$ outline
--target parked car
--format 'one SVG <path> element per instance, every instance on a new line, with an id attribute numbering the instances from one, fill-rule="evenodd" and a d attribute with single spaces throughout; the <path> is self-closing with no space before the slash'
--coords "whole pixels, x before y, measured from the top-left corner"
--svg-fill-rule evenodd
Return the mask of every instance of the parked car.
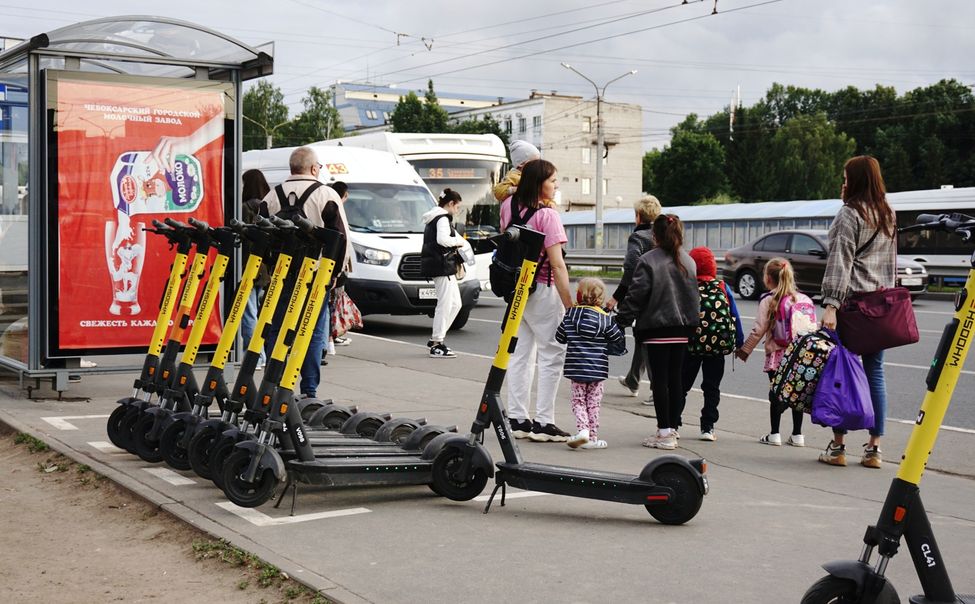
<path id="1" fill-rule="evenodd" d="M 764 290 L 762 275 L 765 263 L 774 256 L 788 259 L 794 268 L 797 289 L 811 296 L 818 296 L 825 271 L 828 245 L 828 232 L 824 230 L 789 230 L 768 233 L 745 245 L 727 251 L 725 255 L 724 279 L 733 285 L 741 298 L 753 300 L 758 299 Z M 910 292 L 913 300 L 927 291 L 928 276 L 924 266 L 908 257 L 897 256 L 897 285 L 906 287 Z"/>

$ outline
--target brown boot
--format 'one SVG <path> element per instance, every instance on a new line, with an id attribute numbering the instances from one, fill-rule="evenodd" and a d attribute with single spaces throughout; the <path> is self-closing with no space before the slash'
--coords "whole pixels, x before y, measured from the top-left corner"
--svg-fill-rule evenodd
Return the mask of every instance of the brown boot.
<path id="1" fill-rule="evenodd" d="M 865 467 L 877 469 L 880 469 L 882 465 L 882 461 L 881 452 L 878 446 L 874 446 L 864 445 L 864 453 L 861 459 L 860 464 Z"/>
<path id="2" fill-rule="evenodd" d="M 831 440 L 824 452 L 819 456 L 818 461 L 826 464 L 838 466 L 846 466 L 845 451 L 845 445 L 838 444 Z"/>

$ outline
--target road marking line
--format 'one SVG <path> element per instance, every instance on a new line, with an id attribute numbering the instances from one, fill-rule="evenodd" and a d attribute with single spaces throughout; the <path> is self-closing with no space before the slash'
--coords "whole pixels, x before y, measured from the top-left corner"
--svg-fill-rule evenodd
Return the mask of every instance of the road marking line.
<path id="1" fill-rule="evenodd" d="M 418 348 L 429 349 L 425 344 L 417 344 L 401 340 L 356 332 L 356 337 L 364 337 L 387 342 L 396 343 Z M 494 356 L 490 356 L 456 350 L 453 351 L 458 355 L 493 360 Z"/>
<path id="2" fill-rule="evenodd" d="M 169 469 L 165 468 L 143 468 L 144 471 L 174 486 L 183 486 L 197 484 L 194 480 L 184 477 Z"/>
<path id="3" fill-rule="evenodd" d="M 941 429 L 947 431 L 969 434 L 975 434 L 975 430 L 957 427 L 941 425 Z M 916 421 L 912 420 L 907 420 L 888 418 L 888 421 L 910 425 L 916 424 Z"/>
<path id="4" fill-rule="evenodd" d="M 215 504 L 219 507 L 238 516 L 259 527 L 287 525 L 315 520 L 339 517 L 359 514 L 370 513 L 370 509 L 361 507 L 298 515 L 275 518 L 267 515 L 255 509 L 240 507 L 228 501 Z"/>
<path id="5" fill-rule="evenodd" d="M 470 318 L 467 320 L 472 321 L 485 322 L 490 323 L 499 324 L 502 322 L 498 320 L 494 320 L 475 318 Z"/>
<path id="6" fill-rule="evenodd" d="M 94 419 L 106 419 L 110 417 L 110 415 L 88 415 L 70 416 L 42 417 L 41 419 L 59 430 L 78 430 L 78 428 L 73 424 L 65 420 Z"/>
<path id="7" fill-rule="evenodd" d="M 505 500 L 511 499 L 531 497 L 549 495 L 549 493 L 526 491 L 515 491 L 505 495 Z M 481 495 L 474 498 L 473 501 L 486 501 L 490 499 L 490 495 Z M 495 498 L 500 501 L 498 497 Z"/>
<path id="8" fill-rule="evenodd" d="M 96 449 L 102 452 L 107 453 L 126 453 L 126 451 L 113 445 L 112 443 L 103 441 L 94 441 L 92 442 L 88 442 L 87 444 Z"/>
<path id="9" fill-rule="evenodd" d="M 906 364 L 895 363 L 889 362 L 884 362 L 885 367 L 886 366 L 915 369 L 923 370 L 926 372 L 930 370 L 930 366 L 922 366 Z M 969 370 L 961 370 L 960 373 L 966 375 L 975 375 L 975 371 Z"/>

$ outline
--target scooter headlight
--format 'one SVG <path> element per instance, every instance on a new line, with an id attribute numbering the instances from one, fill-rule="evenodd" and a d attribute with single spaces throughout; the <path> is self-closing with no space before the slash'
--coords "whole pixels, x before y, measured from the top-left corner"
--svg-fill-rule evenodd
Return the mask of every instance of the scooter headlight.
<path id="1" fill-rule="evenodd" d="M 392 260 L 392 254 L 387 251 L 368 247 L 354 243 L 353 248 L 355 252 L 357 262 L 367 264 L 381 266 L 386 266 L 390 264 Z"/>

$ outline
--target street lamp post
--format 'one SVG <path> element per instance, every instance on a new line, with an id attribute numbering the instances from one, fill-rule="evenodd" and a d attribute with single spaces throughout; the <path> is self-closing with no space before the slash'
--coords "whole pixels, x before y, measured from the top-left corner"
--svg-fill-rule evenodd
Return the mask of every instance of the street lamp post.
<path id="1" fill-rule="evenodd" d="M 614 82 L 626 76 L 636 74 L 638 70 L 631 70 L 609 81 L 601 88 L 592 80 L 567 63 L 561 62 L 562 66 L 572 71 L 593 85 L 596 92 L 597 108 L 596 125 L 597 133 L 596 198 L 595 202 L 594 239 L 594 250 L 602 250 L 603 246 L 603 159 L 605 155 L 603 126 L 601 112 L 602 99 L 608 86 Z"/>

